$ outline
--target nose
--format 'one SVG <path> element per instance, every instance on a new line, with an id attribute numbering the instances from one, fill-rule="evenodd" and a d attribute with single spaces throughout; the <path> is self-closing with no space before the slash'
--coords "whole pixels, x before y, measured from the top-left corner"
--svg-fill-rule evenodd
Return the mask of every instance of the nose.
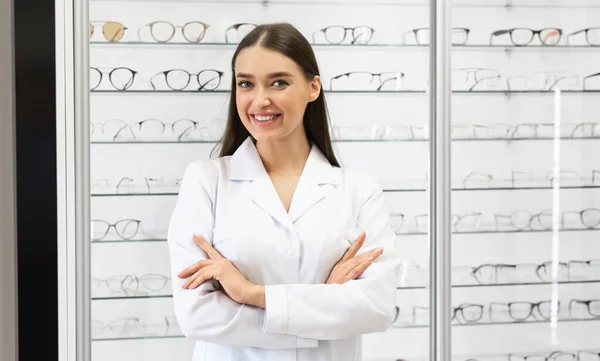
<path id="1" fill-rule="evenodd" d="M 269 95 L 269 92 L 263 87 L 259 87 L 257 92 L 256 95 L 255 102 L 257 106 L 262 107 L 270 106 L 271 102 Z"/>

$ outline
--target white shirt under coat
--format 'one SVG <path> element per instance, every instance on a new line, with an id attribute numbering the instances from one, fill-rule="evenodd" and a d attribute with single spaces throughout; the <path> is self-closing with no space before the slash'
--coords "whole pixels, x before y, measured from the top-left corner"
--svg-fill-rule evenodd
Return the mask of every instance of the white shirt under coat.
<path id="1" fill-rule="evenodd" d="M 284 208 L 268 175 L 252 140 L 248 138 L 232 156 L 192 162 L 186 169 L 168 231 L 168 242 L 171 262 L 175 313 L 182 331 L 186 337 L 197 341 L 192 361 L 362 361 L 361 334 L 385 331 L 394 317 L 396 288 L 400 263 L 394 248 L 395 235 L 389 224 L 389 215 L 381 188 L 372 177 L 345 169 L 332 166 L 316 145 L 312 146 L 288 212 Z M 192 240 L 193 233 L 204 237 L 252 283 L 265 285 L 266 309 L 236 303 L 216 288 L 214 282 L 206 282 L 196 289 L 187 290 L 182 288 L 184 281 L 176 276 L 180 271 L 207 256 Z M 329 273 L 361 231 L 366 231 L 366 240 L 358 254 L 382 247 L 385 251 L 358 279 L 339 285 L 325 285 Z"/>

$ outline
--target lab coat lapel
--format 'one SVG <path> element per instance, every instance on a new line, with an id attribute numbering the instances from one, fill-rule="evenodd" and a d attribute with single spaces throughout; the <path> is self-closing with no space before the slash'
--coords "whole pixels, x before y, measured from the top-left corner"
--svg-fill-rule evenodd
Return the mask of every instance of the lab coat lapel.
<path id="1" fill-rule="evenodd" d="M 250 181 L 244 188 L 247 197 L 251 199 L 254 203 L 287 228 L 293 230 L 294 226 L 281 201 L 263 165 L 259 155 L 251 138 L 249 136 L 236 151 L 233 155 L 231 159 L 230 179 L 235 180 L 239 180 Z"/>
<path id="2" fill-rule="evenodd" d="M 327 191 L 331 189 L 328 185 L 333 184 L 335 185 L 339 183 L 338 175 L 327 159 L 316 145 L 313 144 L 308 158 L 300 178 L 291 203 L 289 212 L 289 216 L 293 223 L 298 219 L 317 203 L 327 196 Z"/>

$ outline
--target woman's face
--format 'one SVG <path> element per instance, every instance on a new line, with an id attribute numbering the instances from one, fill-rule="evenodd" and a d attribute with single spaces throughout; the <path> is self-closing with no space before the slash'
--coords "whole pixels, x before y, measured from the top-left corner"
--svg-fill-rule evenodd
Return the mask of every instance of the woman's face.
<path id="1" fill-rule="evenodd" d="M 307 104 L 318 98 L 321 85 L 319 76 L 315 76 L 313 80 L 307 80 L 301 68 L 291 59 L 275 51 L 258 46 L 244 48 L 239 54 L 235 62 L 236 96 L 237 110 L 242 122 L 251 135 L 259 142 L 268 142 L 306 137 L 303 125 L 303 117 Z"/>

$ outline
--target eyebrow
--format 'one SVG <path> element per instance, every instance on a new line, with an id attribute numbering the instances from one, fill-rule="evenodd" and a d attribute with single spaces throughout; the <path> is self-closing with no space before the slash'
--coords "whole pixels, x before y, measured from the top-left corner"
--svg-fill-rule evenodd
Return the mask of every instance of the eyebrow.
<path id="1" fill-rule="evenodd" d="M 267 76 L 268 78 L 285 77 L 292 77 L 294 76 L 290 73 L 283 71 L 279 71 L 281 72 L 276 72 L 268 74 Z M 250 74 L 246 73 L 237 73 L 236 76 L 236 78 L 254 78 L 254 76 Z"/>

